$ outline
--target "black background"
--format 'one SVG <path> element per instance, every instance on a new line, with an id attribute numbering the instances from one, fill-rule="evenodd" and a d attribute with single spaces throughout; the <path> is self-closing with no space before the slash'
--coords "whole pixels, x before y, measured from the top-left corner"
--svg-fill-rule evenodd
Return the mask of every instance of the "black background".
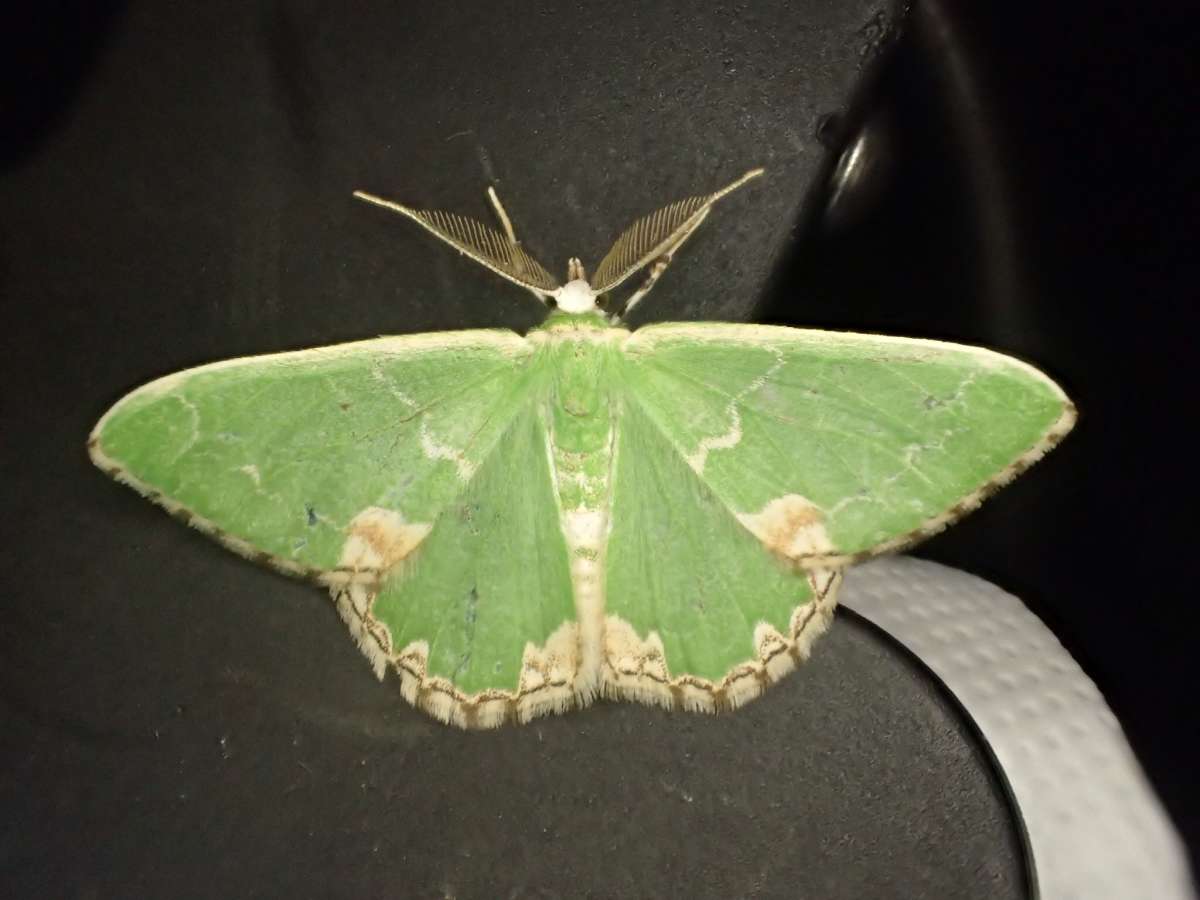
<path id="1" fill-rule="evenodd" d="M 24 887 L 113 895 L 130 885 L 179 891 L 180 872 L 239 894 L 265 884 L 234 850 L 264 831 L 226 822 L 228 796 L 195 810 L 194 794 L 232 784 L 258 818 L 279 813 L 290 844 L 260 847 L 262 866 L 308 853 L 306 866 L 369 889 L 379 826 L 347 796 L 353 788 L 378 800 L 383 789 L 347 770 L 317 772 L 323 801 L 286 813 L 313 760 L 361 757 L 363 770 L 449 786 L 490 755 L 511 763 L 531 748 L 459 739 L 463 750 L 382 758 L 377 746 L 424 747 L 429 727 L 376 693 L 347 709 L 346 697 L 373 689 L 346 648 L 324 649 L 337 630 L 307 589 L 233 561 L 87 470 L 81 443 L 88 427 L 118 395 L 151 377 L 208 360 L 395 332 L 536 323 L 539 309 L 393 218 L 349 200 L 353 188 L 485 218 L 482 188 L 495 181 L 525 243 L 555 273 L 569 254 L 594 260 L 629 219 L 668 200 L 713 188 L 755 164 L 769 176 L 720 206 L 634 319 L 748 319 L 982 343 L 1029 359 L 1061 381 L 1082 411 L 1077 431 L 1039 467 L 917 554 L 980 574 L 1027 600 L 1100 685 L 1181 830 L 1198 835 L 1191 619 L 1184 537 L 1194 533 L 1187 431 L 1194 416 L 1195 227 L 1184 211 L 1196 195 L 1194 65 L 1185 53 L 1187 24 L 1166 15 L 1092 5 L 1020 8 L 994 3 L 919 3 L 908 13 L 875 4 L 490 6 L 482 18 L 470 4 L 336 10 L 315 4 L 215 4 L 180 14 L 135 5 L 51 4 L 8 29 L 0 154 L 0 296 L 5 297 L 3 691 L 8 706 L 5 865 Z M 1000 896 L 1021 882 L 994 784 L 966 772 L 979 750 L 919 677 L 875 653 L 861 626 L 841 621 L 806 675 L 810 692 L 861 711 L 828 713 L 799 736 L 845 758 L 842 776 L 876 770 L 920 736 L 914 721 L 887 722 L 888 698 L 920 707 L 939 749 L 924 764 L 800 809 L 830 833 L 790 835 L 842 878 L 811 883 L 818 895 L 880 889 L 871 868 L 910 867 L 911 885 L 950 896 L 918 863 L 996 845 L 983 880 Z M 736 753 L 801 780 L 777 754 L 798 735 L 775 727 L 785 704 L 769 697 L 750 709 L 758 739 L 639 711 L 570 717 L 545 726 L 570 754 L 649 751 L 664 762 L 653 782 L 671 802 L 698 794 L 670 761 L 694 753 L 714 766 Z M 594 794 L 564 792 L 549 828 L 624 835 L 608 852 L 646 867 L 637 881 L 589 881 L 597 895 L 646 892 L 667 871 L 627 841 L 733 824 L 639 808 L 637 782 L 597 764 Z M 753 847 L 780 834 L 745 832 L 721 875 L 706 874 L 725 847 L 696 838 L 670 886 L 698 876 L 724 894 L 786 893 L 766 870 L 754 881 Z M 956 836 L 954 815 L 913 847 L 895 841 L 919 813 L 881 782 L 936 792 L 937 764 L 950 765 L 973 834 Z M 400 828 L 387 851 L 413 854 L 413 894 L 432 896 L 455 854 Z M 458 825 L 459 848 L 479 864 L 495 841 L 440 787 L 413 814 Z M 871 838 L 845 809 L 875 791 L 895 805 Z M 515 793 L 545 789 L 547 781 L 475 774 L 478 790 Z M 516 846 L 504 853 L 574 874 L 565 852 Z M 155 833 L 182 846 L 185 863 L 152 862 L 144 842 Z M 303 739 L 319 745 L 284 771 L 265 754 Z M 860 167 L 839 181 L 837 161 L 861 140 Z M 212 666 L 180 675 L 180 658 L 216 652 Z M 161 807 L 166 793 L 194 806 L 186 818 Z M 229 834 L 188 848 L 191 827 Z M 341 831 L 324 844 L 310 842 L 329 820 Z M 252 658 L 274 660 L 275 669 L 237 669 Z M 613 825 L 643 815 L 646 834 Z"/>

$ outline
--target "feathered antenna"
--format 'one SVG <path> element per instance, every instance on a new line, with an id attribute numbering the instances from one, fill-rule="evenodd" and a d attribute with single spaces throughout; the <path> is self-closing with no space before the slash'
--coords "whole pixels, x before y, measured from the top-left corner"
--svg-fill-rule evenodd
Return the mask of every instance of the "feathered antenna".
<path id="1" fill-rule="evenodd" d="M 611 291 L 644 267 L 654 264 L 646 283 L 633 294 L 625 306 L 625 314 L 645 296 L 671 260 L 674 253 L 701 224 L 717 201 L 764 172 L 762 168 L 749 171 L 729 185 L 711 194 L 689 198 L 673 203 L 637 220 L 619 236 L 608 253 L 596 268 L 591 285 L 598 295 Z"/>
<path id="2" fill-rule="evenodd" d="M 516 239 L 511 223 L 492 187 L 488 189 L 488 195 L 505 230 L 503 234 L 470 218 L 440 211 L 416 210 L 362 191 L 354 191 L 355 197 L 405 215 L 447 243 L 502 277 L 532 292 L 543 301 L 557 290 L 559 285 L 546 269 L 524 250 Z"/>

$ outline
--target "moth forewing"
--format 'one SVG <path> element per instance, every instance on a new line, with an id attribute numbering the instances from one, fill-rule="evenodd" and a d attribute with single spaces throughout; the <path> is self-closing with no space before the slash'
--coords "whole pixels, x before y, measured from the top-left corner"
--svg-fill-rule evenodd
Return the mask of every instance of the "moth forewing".
<path id="1" fill-rule="evenodd" d="M 690 468 L 776 553 L 808 569 L 840 568 L 877 554 L 904 548 L 932 534 L 978 506 L 980 501 L 1042 457 L 1073 428 L 1076 409 L 1056 382 L 1025 362 L 982 348 L 936 341 L 769 326 L 710 323 L 666 323 L 640 328 L 624 345 L 639 382 L 639 404 L 684 453 Z"/>

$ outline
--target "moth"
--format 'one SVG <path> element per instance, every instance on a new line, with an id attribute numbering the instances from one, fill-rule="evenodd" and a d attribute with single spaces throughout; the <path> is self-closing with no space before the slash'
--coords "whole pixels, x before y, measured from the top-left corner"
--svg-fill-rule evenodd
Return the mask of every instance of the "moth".
<path id="1" fill-rule="evenodd" d="M 523 336 L 505 329 L 407 335 L 213 363 L 157 379 L 123 397 L 98 421 L 87 445 L 98 467 L 244 557 L 325 586 L 377 677 L 394 670 L 404 699 L 445 723 L 482 729 L 588 705 L 601 696 L 707 713 L 739 707 L 795 668 L 831 621 L 844 568 L 860 560 L 905 547 L 953 522 L 1046 453 L 1074 424 L 1075 408 L 1054 381 L 1024 362 L 981 348 L 924 340 L 746 324 L 668 323 L 628 330 L 601 299 L 645 272 L 621 313 L 641 302 L 718 201 L 762 173 L 756 168 L 720 190 L 670 204 L 632 223 L 590 275 L 573 257 L 562 285 L 522 247 L 493 188 L 488 190 L 500 230 L 455 214 L 417 210 L 358 191 L 355 196 L 401 214 L 551 308 L 544 322 Z"/>

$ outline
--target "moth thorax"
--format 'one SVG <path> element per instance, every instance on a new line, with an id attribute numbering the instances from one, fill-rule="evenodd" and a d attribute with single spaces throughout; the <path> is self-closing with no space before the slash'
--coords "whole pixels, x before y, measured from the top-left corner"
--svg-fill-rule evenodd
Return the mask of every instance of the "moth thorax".
<path id="1" fill-rule="evenodd" d="M 553 293 L 558 309 L 568 313 L 583 313 L 596 311 L 596 293 L 584 279 L 575 279 L 568 282 Z"/>

